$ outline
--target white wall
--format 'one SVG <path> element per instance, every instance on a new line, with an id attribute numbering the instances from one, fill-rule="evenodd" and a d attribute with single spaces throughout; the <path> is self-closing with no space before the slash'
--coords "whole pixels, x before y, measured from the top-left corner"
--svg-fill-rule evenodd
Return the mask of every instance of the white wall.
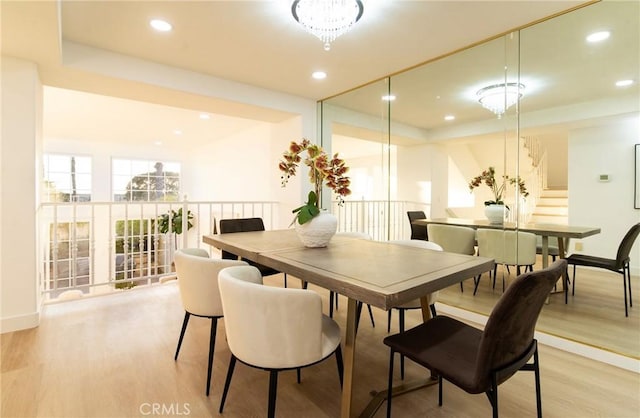
<path id="1" fill-rule="evenodd" d="M 288 227 L 294 217 L 292 210 L 298 207 L 305 202 L 310 187 L 305 172 L 289 180 L 288 184 L 284 187 L 281 186 L 281 176 L 282 172 L 277 168 L 283 154 L 288 148 L 292 141 L 299 142 L 301 138 L 300 132 L 303 132 L 302 136 L 315 139 L 316 135 L 308 133 L 315 127 L 305 126 L 308 121 L 301 117 L 295 117 L 281 123 L 271 125 L 271 149 L 269 150 L 270 162 L 270 170 L 275 170 L 276 174 L 268 178 L 272 187 L 268 188 L 271 191 L 270 200 L 276 201 L 280 202 L 279 208 L 278 219 L 274 227 L 284 228 Z"/>
<path id="2" fill-rule="evenodd" d="M 0 332 L 5 332 L 38 326 L 39 320 L 38 265 L 36 253 L 36 224 L 37 192 L 36 183 L 41 137 L 39 136 L 42 117 L 41 101 L 42 89 L 36 67 L 33 63 L 11 58 L 3 57 L 1 65 L 2 134 L 1 174 L 2 194 L 0 198 L 1 214 L 0 259 L 1 319 Z"/>
<path id="3" fill-rule="evenodd" d="M 574 225 L 596 226 L 601 228 L 600 234 L 582 240 L 584 253 L 610 258 L 615 258 L 618 246 L 623 236 L 633 224 L 640 222 L 640 209 L 634 209 L 634 145 L 640 142 L 640 117 L 637 113 L 619 117 L 589 128 L 576 129 L 569 132 L 568 146 L 569 162 L 568 170 L 569 182 L 569 224 Z M 631 258 L 632 274 L 638 274 L 640 269 L 640 239 L 632 249 Z M 610 182 L 599 182 L 599 174 L 609 174 Z M 568 250 L 574 251 L 573 244 Z"/>
<path id="4" fill-rule="evenodd" d="M 541 142 L 547 151 L 547 188 L 554 189 L 566 189 L 568 186 L 568 166 L 565 161 L 568 161 L 568 142 L 567 138 L 559 135 L 544 137 Z"/>
<path id="5" fill-rule="evenodd" d="M 271 133 L 270 124 L 264 123 L 257 126 L 237 133 L 225 138 L 217 140 L 191 153 L 189 160 L 183 164 L 183 183 L 190 200 L 203 200 L 226 201 L 248 200 L 259 201 L 269 200 L 271 194 L 270 189 L 278 186 L 279 182 L 275 172 L 276 164 L 272 163 L 270 155 L 271 141 Z M 274 175 L 264 175 L 270 172 Z"/>
<path id="6" fill-rule="evenodd" d="M 432 170 L 431 153 L 434 146 L 426 145 L 418 146 L 397 146 L 397 199 L 403 201 L 419 202 L 430 204 L 432 198 L 431 194 Z"/>

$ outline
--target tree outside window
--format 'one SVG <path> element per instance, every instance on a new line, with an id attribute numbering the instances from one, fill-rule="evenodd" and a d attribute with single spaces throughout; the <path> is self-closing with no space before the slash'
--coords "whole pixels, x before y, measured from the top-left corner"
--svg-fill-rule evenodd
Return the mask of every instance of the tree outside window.
<path id="1" fill-rule="evenodd" d="M 91 201 L 91 157 L 83 156 L 48 154 L 43 155 L 43 172 L 44 176 L 43 183 L 43 202 L 84 202 Z"/>
<path id="2" fill-rule="evenodd" d="M 176 163 L 155 161 L 135 160 L 113 159 L 113 201 L 178 201 L 180 190 L 180 165 Z"/>

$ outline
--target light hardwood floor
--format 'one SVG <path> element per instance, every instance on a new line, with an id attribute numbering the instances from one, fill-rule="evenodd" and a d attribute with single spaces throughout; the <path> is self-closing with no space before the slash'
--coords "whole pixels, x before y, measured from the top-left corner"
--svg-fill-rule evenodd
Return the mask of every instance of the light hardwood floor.
<path id="1" fill-rule="evenodd" d="M 120 294 L 78 300 L 48 305 L 43 310 L 40 326 L 35 329 L 3 334 L 1 344 L 1 417 L 129 417 L 162 416 L 216 417 L 229 356 L 224 337 L 224 321 L 220 321 L 214 363 L 214 372 L 210 397 L 204 395 L 209 331 L 209 321 L 192 317 L 178 362 L 172 360 L 183 315 L 176 284 L 171 283 L 126 291 Z M 640 375 L 541 345 L 540 352 L 544 417 L 636 417 L 640 415 Z M 302 371 L 302 384 L 296 384 L 294 372 L 283 374 L 279 382 L 276 414 L 281 417 L 338 417 L 340 409 L 340 391 L 335 362 L 331 359 Z M 369 391 L 386 387 L 388 352 L 381 340 L 386 336 L 386 312 L 374 309 L 376 328 L 363 315 L 357 341 L 355 404 L 357 410 L 364 408 L 371 396 Z M 485 395 L 469 395 L 446 383 L 443 407 L 437 407 L 437 387 L 426 388 L 394 399 L 394 417 L 471 417 L 490 416 L 491 409 Z M 238 365 L 222 417 L 265 417 L 268 380 L 266 372 Z M 522 371 L 500 387 L 500 411 L 502 417 L 535 417 L 535 403 L 533 375 Z M 423 376 L 426 372 L 408 361 L 406 380 Z M 335 317 L 341 327 L 345 324 L 346 304 L 344 298 Z M 266 280 L 270 285 L 281 285 L 282 278 L 274 275 Z M 417 312 L 408 316 L 408 323 L 420 321 Z M 326 307 L 328 291 L 312 288 L 324 297 Z M 375 417 L 384 416 L 384 405 Z"/>

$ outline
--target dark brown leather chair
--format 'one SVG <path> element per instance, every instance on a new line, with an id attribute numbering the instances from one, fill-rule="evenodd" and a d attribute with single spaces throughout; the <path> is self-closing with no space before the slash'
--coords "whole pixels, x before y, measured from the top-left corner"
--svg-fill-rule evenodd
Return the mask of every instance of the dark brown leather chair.
<path id="1" fill-rule="evenodd" d="M 573 272 L 572 295 L 574 295 L 575 289 L 575 273 L 577 265 L 600 268 L 622 274 L 623 278 L 623 282 L 625 309 L 625 316 L 628 317 L 628 306 L 632 306 L 631 280 L 630 265 L 630 253 L 635 241 L 640 233 L 640 222 L 631 227 L 622 240 L 618 248 L 617 254 L 615 259 L 611 259 L 582 254 L 573 254 L 566 259 L 569 265 L 573 265 Z M 628 304 L 627 301 L 627 289 L 628 291 Z"/>
<path id="2" fill-rule="evenodd" d="M 421 240 L 428 240 L 428 234 L 426 226 L 414 225 L 413 222 L 415 220 L 422 219 L 426 219 L 426 215 L 425 215 L 424 211 L 406 211 L 409 219 L 411 230 L 411 235 L 410 239 Z"/>
<path id="3" fill-rule="evenodd" d="M 263 219 L 255 216 L 254 218 L 246 218 L 224 219 L 220 219 L 220 234 L 242 232 L 261 231 L 265 230 Z M 254 266 L 259 269 L 263 277 L 280 273 L 282 273 L 276 270 L 249 260 L 244 260 L 249 264 Z M 236 260 L 240 258 L 232 253 L 222 250 L 221 255 L 222 259 L 232 259 Z M 284 287 L 287 287 L 287 277 L 285 272 L 284 277 Z"/>
<path id="4" fill-rule="evenodd" d="M 538 417 L 542 416 L 538 354 L 537 342 L 534 338 L 535 325 L 547 297 L 559 278 L 565 274 L 567 264 L 565 260 L 557 260 L 549 268 L 522 274 L 508 287 L 493 309 L 483 331 L 452 318 L 440 315 L 408 331 L 385 338 L 383 342 L 391 348 L 388 384 L 387 417 L 391 416 L 391 400 L 394 354 L 398 353 L 431 370 L 433 374 L 438 376 L 439 392 L 439 405 L 442 406 L 442 390 L 443 378 L 471 394 L 486 393 L 493 408 L 493 417 L 498 418 L 498 386 L 520 370 L 534 371 Z M 528 362 L 533 356 L 533 363 Z"/>

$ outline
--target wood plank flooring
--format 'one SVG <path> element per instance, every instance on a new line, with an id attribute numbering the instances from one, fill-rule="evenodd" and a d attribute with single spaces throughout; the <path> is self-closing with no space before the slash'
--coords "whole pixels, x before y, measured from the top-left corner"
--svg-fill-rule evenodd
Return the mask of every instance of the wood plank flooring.
<path id="1" fill-rule="evenodd" d="M 45 306 L 39 328 L 4 334 L 1 341 L 1 416 L 5 418 L 50 417 L 135 417 L 154 416 L 225 417 L 238 418 L 266 416 L 268 373 L 241 365 L 237 366 L 223 416 L 217 413 L 229 356 L 224 336 L 224 320 L 219 323 L 211 395 L 204 395 L 210 321 L 192 317 L 178 361 L 172 360 L 184 312 L 175 283 L 125 291 L 120 294 L 83 299 Z M 640 375 L 541 345 L 540 350 L 544 417 L 636 417 L 640 415 Z M 279 381 L 276 415 L 280 417 L 339 417 L 340 388 L 335 363 L 330 359 L 302 371 L 302 383 L 297 385 L 294 372 L 284 373 Z M 381 341 L 386 335 L 386 312 L 374 309 L 376 324 L 374 329 L 364 312 L 357 340 L 355 407 L 359 411 L 369 402 L 372 390 L 386 388 L 388 351 Z M 445 383 L 443 407 L 437 407 L 437 387 L 426 388 L 394 399 L 393 417 L 471 417 L 490 416 L 491 409 L 485 395 L 469 395 Z M 533 374 L 521 372 L 500 387 L 500 411 L 502 417 L 535 417 Z M 407 380 L 425 376 L 424 370 L 407 361 Z M 343 297 L 335 318 L 344 329 L 347 302 Z M 281 285 L 282 277 L 274 276 L 267 279 L 270 285 Z M 409 314 L 407 322 L 418 322 L 418 312 Z M 312 288 L 324 297 L 326 306 L 328 293 L 325 289 Z M 618 297 L 616 303 L 619 312 L 623 304 Z M 384 405 L 375 417 L 384 416 Z M 549 306 L 564 305 L 553 300 Z M 472 293 L 468 284 L 464 296 Z M 566 309 L 578 305 L 575 299 Z M 289 285 L 298 285 L 290 276 Z M 396 316 L 392 331 L 397 329 Z"/>

